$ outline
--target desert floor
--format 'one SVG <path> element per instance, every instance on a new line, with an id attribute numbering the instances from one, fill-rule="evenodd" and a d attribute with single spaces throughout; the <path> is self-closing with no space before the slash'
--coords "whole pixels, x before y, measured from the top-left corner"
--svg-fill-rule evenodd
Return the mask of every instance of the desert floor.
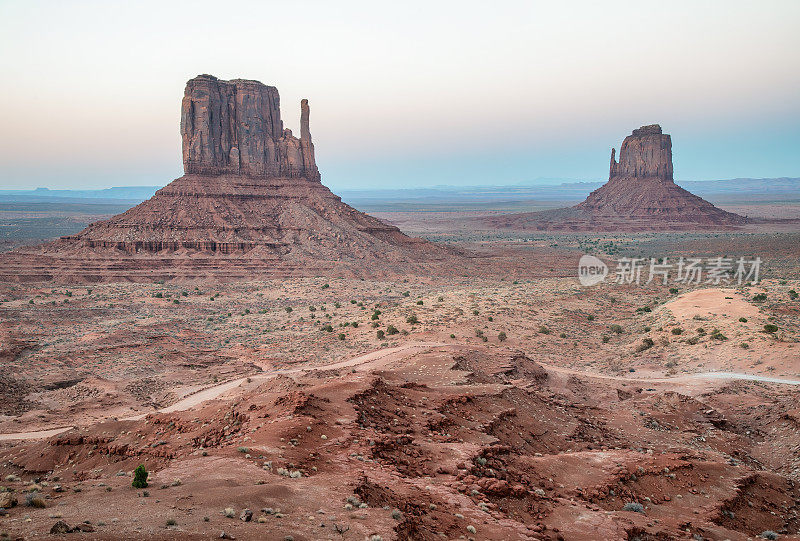
<path id="1" fill-rule="evenodd" d="M 267 281 L 68 284 L 0 284 L 0 486 L 0 532 L 8 538 L 47 538 L 57 520 L 82 529 L 67 536 L 76 539 L 208 538 L 269 539 L 663 539 L 750 539 L 770 529 L 785 539 L 798 538 L 800 483 L 800 313 L 797 233 L 780 231 L 666 234 L 517 234 L 467 230 L 461 221 L 445 215 L 439 227 L 417 214 L 384 216 L 412 232 L 480 253 L 526 254 L 531 263 L 592 253 L 603 257 L 762 256 L 762 281 L 757 284 L 602 284 L 584 288 L 574 276 L 542 276 L 513 269 L 495 276 L 409 276 L 393 279 L 299 278 Z M 148 489 L 131 488 L 132 472 L 141 463 L 150 473 Z"/>

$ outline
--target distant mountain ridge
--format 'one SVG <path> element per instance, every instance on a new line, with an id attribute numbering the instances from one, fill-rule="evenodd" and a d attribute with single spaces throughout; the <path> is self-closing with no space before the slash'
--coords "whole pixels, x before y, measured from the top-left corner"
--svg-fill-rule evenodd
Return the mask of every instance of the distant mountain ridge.
<path id="1" fill-rule="evenodd" d="M 337 190 L 343 200 L 351 204 L 393 201 L 412 201 L 416 200 L 448 202 L 505 201 L 519 199 L 533 199 L 545 201 L 562 201 L 583 199 L 592 191 L 600 187 L 604 181 L 576 181 L 553 185 L 524 184 L 500 186 L 440 186 L 429 188 L 387 189 L 349 189 Z M 733 179 L 677 182 L 681 187 L 701 196 L 744 195 L 792 197 L 800 200 L 800 178 L 792 177 L 773 178 L 737 178 Z M 80 190 L 39 188 L 32 190 L 0 190 L 0 202 L 45 202 L 57 200 L 73 202 L 80 202 L 86 199 L 113 201 L 123 200 L 137 203 L 150 198 L 161 186 L 131 186 L 91 190 Z"/>

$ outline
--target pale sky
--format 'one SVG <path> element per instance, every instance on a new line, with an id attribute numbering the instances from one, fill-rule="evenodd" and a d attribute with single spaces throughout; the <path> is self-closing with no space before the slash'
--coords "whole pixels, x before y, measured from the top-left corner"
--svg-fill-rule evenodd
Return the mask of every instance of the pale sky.
<path id="1" fill-rule="evenodd" d="M 300 98 L 310 99 L 311 127 L 324 184 L 335 189 L 531 183 L 540 178 L 595 180 L 607 178 L 610 149 L 639 125 L 659 123 L 673 138 L 676 181 L 750 177 L 800 176 L 800 1 L 613 1 L 593 2 L 413 1 L 147 2 L 0 1 L 0 188 L 85 188 L 136 185 L 162 185 L 181 175 L 179 111 L 185 80 L 205 72 L 224 78 L 251 78 L 279 87 L 284 124 L 298 132 Z"/>

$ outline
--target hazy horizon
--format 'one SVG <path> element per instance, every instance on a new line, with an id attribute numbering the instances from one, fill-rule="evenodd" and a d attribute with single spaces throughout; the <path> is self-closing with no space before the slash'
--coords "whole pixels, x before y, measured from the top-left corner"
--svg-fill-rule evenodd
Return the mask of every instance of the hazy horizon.
<path id="1" fill-rule="evenodd" d="M 182 174 L 178 113 L 186 80 L 201 73 L 261 80 L 280 89 L 283 123 L 296 131 L 299 126 L 299 100 L 308 97 L 311 107 L 311 130 L 324 183 L 334 189 L 353 189 L 530 184 L 539 179 L 594 181 L 607 179 L 609 151 L 636 127 L 657 122 L 672 135 L 676 181 L 800 176 L 800 2 L 774 0 L 770 2 L 673 2 L 668 6 L 656 2 L 570 3 L 509 2 L 499 7 L 481 3 L 413 3 L 389 7 L 366 2 L 324 3 L 240 3 L 211 18 L 211 2 L 137 3 L 86 2 L 72 5 L 38 2 L 0 2 L 0 63 L 7 80 L 0 106 L 0 189 L 93 189 L 110 187 L 163 185 Z"/>

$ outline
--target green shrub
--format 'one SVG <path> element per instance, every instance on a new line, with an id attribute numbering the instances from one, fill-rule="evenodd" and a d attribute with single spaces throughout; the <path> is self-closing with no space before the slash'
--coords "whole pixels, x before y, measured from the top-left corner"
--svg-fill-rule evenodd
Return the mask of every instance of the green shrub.
<path id="1" fill-rule="evenodd" d="M 794 289 L 788 291 L 788 296 L 789 294 L 790 299 L 794 300 L 798 298 L 798 296 L 800 296 Z"/>
<path id="2" fill-rule="evenodd" d="M 642 342 L 636 349 L 637 352 L 641 352 L 651 348 L 654 346 L 654 341 L 650 338 L 643 338 Z"/>
<path id="3" fill-rule="evenodd" d="M 595 316 L 593 315 L 589 315 L 588 317 L 587 315 L 587 320 L 589 321 L 593 321 L 595 320 Z"/>
<path id="4" fill-rule="evenodd" d="M 140 464 L 134 471 L 134 478 L 132 482 L 132 487 L 137 488 L 146 488 L 148 485 L 147 481 L 148 473 L 145 468 L 144 464 Z"/>
<path id="5" fill-rule="evenodd" d="M 450 337 L 452 339 L 456 338 L 455 337 L 455 334 L 452 334 L 451 332 Z"/>
<path id="6" fill-rule="evenodd" d="M 425 303 L 421 300 L 419 300 L 415 303 L 418 305 L 422 305 Z"/>
<path id="7" fill-rule="evenodd" d="M 744 323 L 748 322 L 748 319 L 744 317 L 741 317 L 737 320 L 740 322 Z"/>
<path id="8" fill-rule="evenodd" d="M 285 310 L 287 313 L 291 313 L 293 311 L 292 307 L 286 307 Z"/>
<path id="9" fill-rule="evenodd" d="M 321 329 L 322 331 L 327 332 L 332 332 L 333 330 L 333 329 L 332 325 L 329 324 L 325 324 Z"/>
<path id="10" fill-rule="evenodd" d="M 677 294 L 679 292 L 678 288 L 670 288 L 669 291 L 672 294 Z"/>
<path id="11" fill-rule="evenodd" d="M 382 330 L 378 330 L 376 334 L 378 340 L 383 340 L 385 336 L 385 332 Z"/>
<path id="12" fill-rule="evenodd" d="M 763 326 L 764 332 L 769 333 L 774 333 L 778 331 L 779 329 L 776 325 L 770 324 L 766 324 Z"/>
<path id="13" fill-rule="evenodd" d="M 752 300 L 755 302 L 763 302 L 767 299 L 767 295 L 764 293 L 759 293 L 755 295 L 754 296 Z"/>
<path id="14" fill-rule="evenodd" d="M 501 331 L 498 335 L 498 340 L 501 342 L 505 341 L 507 338 L 507 337 L 506 333 Z"/>
<path id="15" fill-rule="evenodd" d="M 615 333 L 616 334 L 622 334 L 623 332 L 623 328 L 618 324 L 611 324 L 609 328 L 611 332 Z"/>
<path id="16" fill-rule="evenodd" d="M 608 343 L 610 341 L 610 337 L 606 335 L 603 335 L 602 338 L 602 342 L 604 343 Z"/>
<path id="17" fill-rule="evenodd" d="M 408 297 L 410 296 L 410 292 L 408 291 L 406 291 L 400 294 L 404 297 Z"/>
<path id="18" fill-rule="evenodd" d="M 417 316 L 412 314 L 406 318 L 406 322 L 413 325 L 418 323 L 418 319 Z"/>
<path id="19" fill-rule="evenodd" d="M 392 325 L 388 325 L 386 330 L 386 334 L 391 335 L 389 336 L 394 335 L 399 333 L 398 329 Z"/>
<path id="20" fill-rule="evenodd" d="M 540 325 L 538 332 L 541 334 L 549 335 L 550 333 L 551 332 L 549 328 L 543 325 L 541 327 Z"/>
<path id="21" fill-rule="evenodd" d="M 344 341 L 346 337 L 347 336 L 343 333 L 340 333 L 338 334 L 338 338 L 340 341 Z"/>
<path id="22" fill-rule="evenodd" d="M 683 329 L 679 327 L 674 327 L 676 328 L 672 328 L 671 332 L 675 335 L 680 335 L 683 333 Z"/>

